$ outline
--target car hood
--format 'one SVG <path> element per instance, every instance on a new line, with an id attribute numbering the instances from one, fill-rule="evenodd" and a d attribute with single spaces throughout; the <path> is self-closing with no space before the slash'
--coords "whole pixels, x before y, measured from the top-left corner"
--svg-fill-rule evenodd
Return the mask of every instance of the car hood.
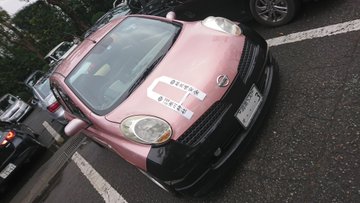
<path id="1" fill-rule="evenodd" d="M 166 55 L 147 77 L 144 81 L 127 99 L 111 112 L 104 117 L 109 121 L 119 123 L 126 118 L 135 115 L 149 115 L 161 118 L 167 121 L 172 127 L 174 134 L 172 138 L 176 140 L 187 129 L 218 100 L 220 100 L 230 85 L 223 87 L 219 87 L 216 80 L 221 76 L 226 75 L 232 83 L 236 75 L 244 43 L 245 36 L 230 36 L 227 34 L 204 27 L 199 21 L 194 23 L 184 23 L 181 31 L 177 39 Z"/>

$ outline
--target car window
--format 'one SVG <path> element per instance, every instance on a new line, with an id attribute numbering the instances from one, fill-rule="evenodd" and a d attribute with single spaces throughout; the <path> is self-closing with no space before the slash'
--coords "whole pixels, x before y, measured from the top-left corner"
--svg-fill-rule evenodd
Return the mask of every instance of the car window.
<path id="1" fill-rule="evenodd" d="M 166 53 L 173 43 L 180 29 L 179 25 L 151 19 L 135 17 L 128 17 L 105 36 L 74 69 L 65 80 L 67 84 L 82 101 L 95 113 L 99 115 L 103 115 L 110 111 L 128 96 L 130 90 L 137 81 L 146 71 L 155 62 Z"/>
<path id="2" fill-rule="evenodd" d="M 2 111 L 6 111 L 7 108 L 11 106 L 11 104 L 7 101 L 9 100 L 4 100 L 0 101 L 0 108 Z"/>
<path id="3" fill-rule="evenodd" d="M 47 79 L 44 79 L 38 82 L 34 87 L 43 99 L 44 98 L 45 98 L 51 93 L 49 81 L 49 78 L 45 78 Z"/>
<path id="4" fill-rule="evenodd" d="M 30 88 L 34 86 L 37 82 L 39 79 L 43 77 L 44 73 L 40 71 L 35 71 L 26 81 L 26 85 Z"/>
<path id="5" fill-rule="evenodd" d="M 71 42 L 64 42 L 55 50 L 51 50 L 54 52 L 52 53 L 47 57 L 46 58 L 51 61 L 51 60 L 55 60 L 56 61 L 60 60 L 63 55 L 73 46 L 73 43 Z"/>
<path id="6" fill-rule="evenodd" d="M 70 42 L 64 42 L 60 47 L 59 45 L 58 49 L 56 49 L 52 55 L 55 59 L 59 60 L 71 47 L 73 44 Z"/>
<path id="7" fill-rule="evenodd" d="M 3 98 L 0 102 L 0 109 L 3 113 L 4 112 L 16 101 L 16 98 L 11 95 L 8 95 L 4 97 Z"/>
<path id="8" fill-rule="evenodd" d="M 9 96 L 9 100 L 8 100 L 10 104 L 14 104 L 16 101 L 18 99 L 13 96 Z"/>
<path id="9" fill-rule="evenodd" d="M 74 42 L 69 42 L 65 41 L 59 44 L 52 50 L 46 55 L 44 59 L 48 62 L 51 69 L 55 67 L 60 61 L 68 56 L 77 45 L 76 42 L 76 40 L 72 41 Z"/>

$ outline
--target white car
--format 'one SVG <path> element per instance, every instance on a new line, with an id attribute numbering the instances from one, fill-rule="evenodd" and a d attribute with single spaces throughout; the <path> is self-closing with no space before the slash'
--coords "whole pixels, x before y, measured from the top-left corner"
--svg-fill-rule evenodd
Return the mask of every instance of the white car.
<path id="1" fill-rule="evenodd" d="M 10 94 L 5 94 L 4 96 L 0 98 L 0 121 L 7 122 L 11 122 L 13 123 L 18 122 L 31 110 L 31 106 L 29 105 L 18 97 L 16 97 Z"/>
<path id="2" fill-rule="evenodd" d="M 75 49 L 77 45 L 76 42 L 69 42 L 65 41 L 60 43 L 51 50 L 51 51 L 43 58 L 49 62 L 49 66 L 51 67 L 55 67 L 58 63 L 60 61 L 65 58 Z"/>

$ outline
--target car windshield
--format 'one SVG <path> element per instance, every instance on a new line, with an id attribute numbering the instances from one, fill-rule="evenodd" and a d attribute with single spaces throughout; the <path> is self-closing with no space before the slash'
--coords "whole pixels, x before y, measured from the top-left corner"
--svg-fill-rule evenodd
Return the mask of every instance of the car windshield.
<path id="1" fill-rule="evenodd" d="M 26 81 L 26 85 L 30 88 L 31 88 L 36 84 L 39 79 L 43 77 L 44 73 L 40 71 L 35 71 Z"/>
<path id="2" fill-rule="evenodd" d="M 61 60 L 71 53 L 72 49 L 77 46 L 75 43 L 76 42 L 70 42 L 64 41 L 58 45 L 46 55 L 44 59 L 48 62 L 51 68 L 55 67 L 59 62 Z"/>
<path id="3" fill-rule="evenodd" d="M 156 64 L 172 45 L 180 30 L 179 25 L 161 21 L 139 17 L 128 17 L 107 34 L 87 55 L 74 69 L 66 79 L 66 83 L 83 102 L 95 113 L 99 115 L 103 115 L 109 112 L 124 100 L 139 83 L 139 80 L 143 78 Z"/>
<path id="4" fill-rule="evenodd" d="M 51 91 L 50 89 L 49 78 L 43 78 L 45 79 L 41 79 L 34 87 L 41 96 L 42 98 L 46 98 L 50 93 Z"/>
<path id="5" fill-rule="evenodd" d="M 64 42 L 60 47 L 59 45 L 58 49 L 56 49 L 52 55 L 52 57 L 58 60 L 71 48 L 72 45 L 73 47 L 73 43 L 69 42 Z"/>

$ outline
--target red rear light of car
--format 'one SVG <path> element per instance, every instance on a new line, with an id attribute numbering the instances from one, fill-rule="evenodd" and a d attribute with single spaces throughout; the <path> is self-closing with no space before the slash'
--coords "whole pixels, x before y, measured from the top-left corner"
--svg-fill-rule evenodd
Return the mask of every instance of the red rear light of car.
<path id="1" fill-rule="evenodd" d="M 16 132 L 15 134 L 15 131 L 11 130 L 5 135 L 5 138 L 1 143 L 0 145 L 2 146 L 7 144 L 8 142 L 13 140 L 15 136 Z"/>
<path id="2" fill-rule="evenodd" d="M 59 110 L 60 106 L 59 102 L 56 101 L 49 106 L 47 108 L 49 112 L 54 113 L 58 108 Z"/>

